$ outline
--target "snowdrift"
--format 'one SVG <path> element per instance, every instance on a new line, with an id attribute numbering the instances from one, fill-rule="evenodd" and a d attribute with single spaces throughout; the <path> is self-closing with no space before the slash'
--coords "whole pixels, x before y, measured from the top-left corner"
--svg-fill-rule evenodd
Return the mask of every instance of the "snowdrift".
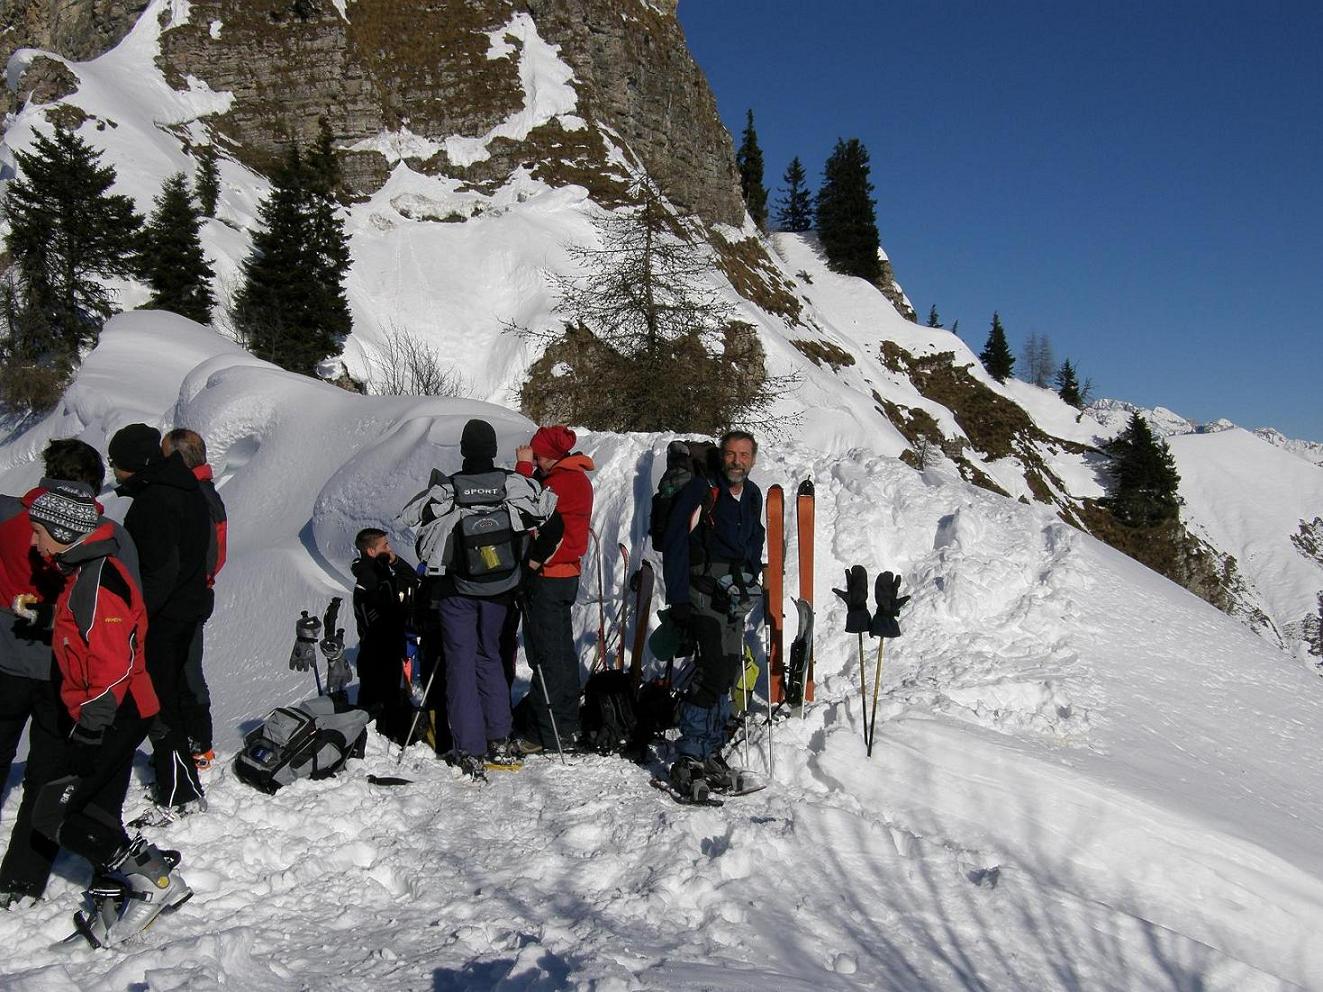
<path id="1" fill-rule="evenodd" d="M 408 546 L 393 517 L 432 467 L 456 468 L 458 430 L 471 415 L 490 418 L 508 456 L 533 426 L 511 411 L 475 401 L 361 397 L 264 365 L 209 330 L 165 314 L 131 313 L 112 320 L 60 409 L 0 449 L 0 484 L 12 493 L 36 478 L 34 459 L 48 437 L 78 435 L 99 447 L 123 423 L 186 424 L 204 433 L 231 518 L 231 552 L 207 638 L 221 765 L 208 780 L 211 810 L 156 832 L 184 852 L 186 877 L 199 895 L 137 947 L 115 955 L 47 947 L 64 933 L 87 866 L 62 858 L 46 901 L 0 914 L 5 988 L 205 988 L 796 989 L 1139 988 L 1274 989 L 1323 986 L 1323 955 L 1313 937 L 1323 910 L 1323 775 L 1308 757 L 1323 716 L 1316 680 L 1226 616 L 1039 509 L 974 489 L 940 467 L 919 473 L 893 458 L 856 447 L 826 456 L 799 442 L 765 446 L 753 477 L 762 486 L 813 477 L 817 487 L 818 700 L 804 720 L 753 726 L 739 760 L 773 777 L 771 789 L 715 810 L 684 810 L 648 786 L 649 771 L 614 758 L 531 759 L 523 771 L 474 789 L 418 748 L 400 766 L 379 739 L 338 780 L 300 783 L 268 798 L 236 782 L 226 764 L 244 731 L 271 707 L 312 693 L 311 679 L 286 667 L 294 616 L 347 592 L 352 533 L 379 524 Z M 899 571 L 914 599 L 902 617 L 903 637 L 885 643 L 877 749 L 864 757 L 858 649 L 831 588 L 853 563 Z M 595 523 L 602 545 L 644 546 L 646 496 L 659 476 L 666 437 L 585 435 L 580 446 L 598 462 Z M 582 657 L 592 659 L 598 559 L 591 559 L 575 614 Z M 389 791 L 367 784 L 366 772 L 405 774 L 414 784 Z M 607 554 L 605 588 L 617 594 L 624 576 Z M 6 795 L 0 831 L 13 825 L 16 776 Z M 864 643 L 870 688 L 876 642 Z"/>

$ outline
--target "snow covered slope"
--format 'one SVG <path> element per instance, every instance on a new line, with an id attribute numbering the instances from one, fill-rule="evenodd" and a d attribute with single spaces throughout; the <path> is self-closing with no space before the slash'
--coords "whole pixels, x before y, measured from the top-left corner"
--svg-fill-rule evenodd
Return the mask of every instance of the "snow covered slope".
<path id="1" fill-rule="evenodd" d="M 286 667 L 293 617 L 346 591 L 351 534 L 373 522 L 398 534 L 393 515 L 433 465 L 454 468 L 459 427 L 471 415 L 491 417 L 506 453 L 532 429 L 520 416 L 476 401 L 363 398 L 261 364 L 210 331 L 168 315 L 129 314 L 112 321 L 61 409 L 1 451 L 0 489 L 15 492 L 37 476 L 33 460 L 46 437 L 78 435 L 97 445 L 128 420 L 191 425 L 206 435 L 232 522 L 232 549 L 207 640 L 222 763 L 209 779 L 210 810 L 155 833 L 181 850 L 196 897 L 137 948 L 113 954 L 47 947 L 63 934 L 87 868 L 63 859 L 46 901 L 0 914 L 5 989 L 696 989 L 1279 989 L 1323 987 L 1316 921 L 1323 917 L 1323 770 L 1307 758 L 1323 719 L 1318 680 L 1211 607 L 1037 508 L 962 483 L 947 463 L 922 472 L 857 446 L 826 454 L 798 442 L 766 446 L 753 477 L 762 485 L 814 477 L 818 494 L 819 701 L 802 721 L 753 727 L 746 763 L 772 775 L 772 788 L 717 810 L 685 810 L 648 787 L 648 771 L 613 758 L 531 759 L 524 771 L 472 788 L 417 748 L 404 758 L 405 788 L 370 787 L 365 772 L 397 772 L 379 739 L 340 778 L 263 796 L 235 781 L 227 765 L 242 732 L 269 708 L 311 693 L 311 679 Z M 859 656 L 831 587 L 852 563 L 898 570 L 913 595 L 899 639 L 885 643 L 876 753 L 863 755 Z M 586 435 L 582 447 L 598 461 L 596 525 L 604 543 L 642 544 L 639 499 L 659 476 L 666 437 Z M 594 559 L 575 615 L 583 654 L 589 658 L 597 619 Z M 17 799 L 10 785 L 0 829 L 10 829 Z M 619 589 L 619 566 L 608 558 L 607 588 Z M 865 642 L 870 690 L 877 643 Z"/>

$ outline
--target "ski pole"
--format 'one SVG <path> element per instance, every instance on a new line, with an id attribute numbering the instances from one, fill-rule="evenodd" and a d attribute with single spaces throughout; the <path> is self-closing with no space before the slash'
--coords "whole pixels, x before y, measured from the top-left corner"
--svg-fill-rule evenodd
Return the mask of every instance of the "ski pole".
<path id="1" fill-rule="evenodd" d="M 867 755 L 870 759 L 874 741 L 876 717 L 878 704 L 878 694 L 882 669 L 883 649 L 885 638 L 879 638 L 879 644 L 877 656 L 870 725 L 867 742 Z"/>
<path id="2" fill-rule="evenodd" d="M 312 670 L 317 688 L 317 693 L 319 697 L 324 695 L 322 683 L 318 671 L 316 660 L 314 656 L 310 666 Z"/>
<path id="3" fill-rule="evenodd" d="M 863 730 L 863 735 L 866 746 L 870 744 L 870 734 L 868 727 L 867 690 L 865 674 L 865 662 L 863 633 L 861 630 L 858 634 L 858 650 L 861 680 L 861 723 Z"/>
<path id="4" fill-rule="evenodd" d="M 545 684 L 545 678 L 540 664 L 535 669 L 542 691 L 547 710 L 561 763 L 566 764 L 561 738 L 558 731 L 547 688 Z"/>
<path id="5" fill-rule="evenodd" d="M 403 755 L 408 744 L 413 741 L 418 722 L 427 706 L 433 682 L 442 665 L 442 659 L 438 658 L 424 688 L 422 702 L 416 712 L 408 734 L 401 746 L 401 750 L 396 763 L 398 767 L 402 762 Z"/>

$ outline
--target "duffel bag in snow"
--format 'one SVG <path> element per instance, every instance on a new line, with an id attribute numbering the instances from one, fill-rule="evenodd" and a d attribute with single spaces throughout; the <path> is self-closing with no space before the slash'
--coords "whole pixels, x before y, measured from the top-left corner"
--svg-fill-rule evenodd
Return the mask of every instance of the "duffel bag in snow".
<path id="1" fill-rule="evenodd" d="M 321 779 L 331 776 L 342 768 L 350 757 L 363 757 L 370 715 L 363 709 L 349 708 L 339 711 L 330 697 L 318 696 L 293 706 L 275 708 L 262 725 L 245 736 L 243 749 L 234 762 L 235 774 L 243 781 L 268 794 L 273 794 L 284 785 L 301 778 Z"/>

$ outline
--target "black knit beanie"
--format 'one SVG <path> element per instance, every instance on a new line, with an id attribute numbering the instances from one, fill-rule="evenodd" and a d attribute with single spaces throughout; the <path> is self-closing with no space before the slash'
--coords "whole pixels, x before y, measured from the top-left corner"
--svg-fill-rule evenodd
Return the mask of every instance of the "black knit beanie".
<path id="1" fill-rule="evenodd" d="M 111 439 L 108 449 L 109 460 L 112 467 L 135 473 L 162 459 L 161 436 L 159 430 L 144 423 L 135 423 L 120 429 Z"/>
<path id="2" fill-rule="evenodd" d="M 494 460 L 498 452 L 497 438 L 493 427 L 482 419 L 471 419 L 466 424 L 462 432 L 460 444 L 461 455 L 467 459 L 483 459 Z"/>

